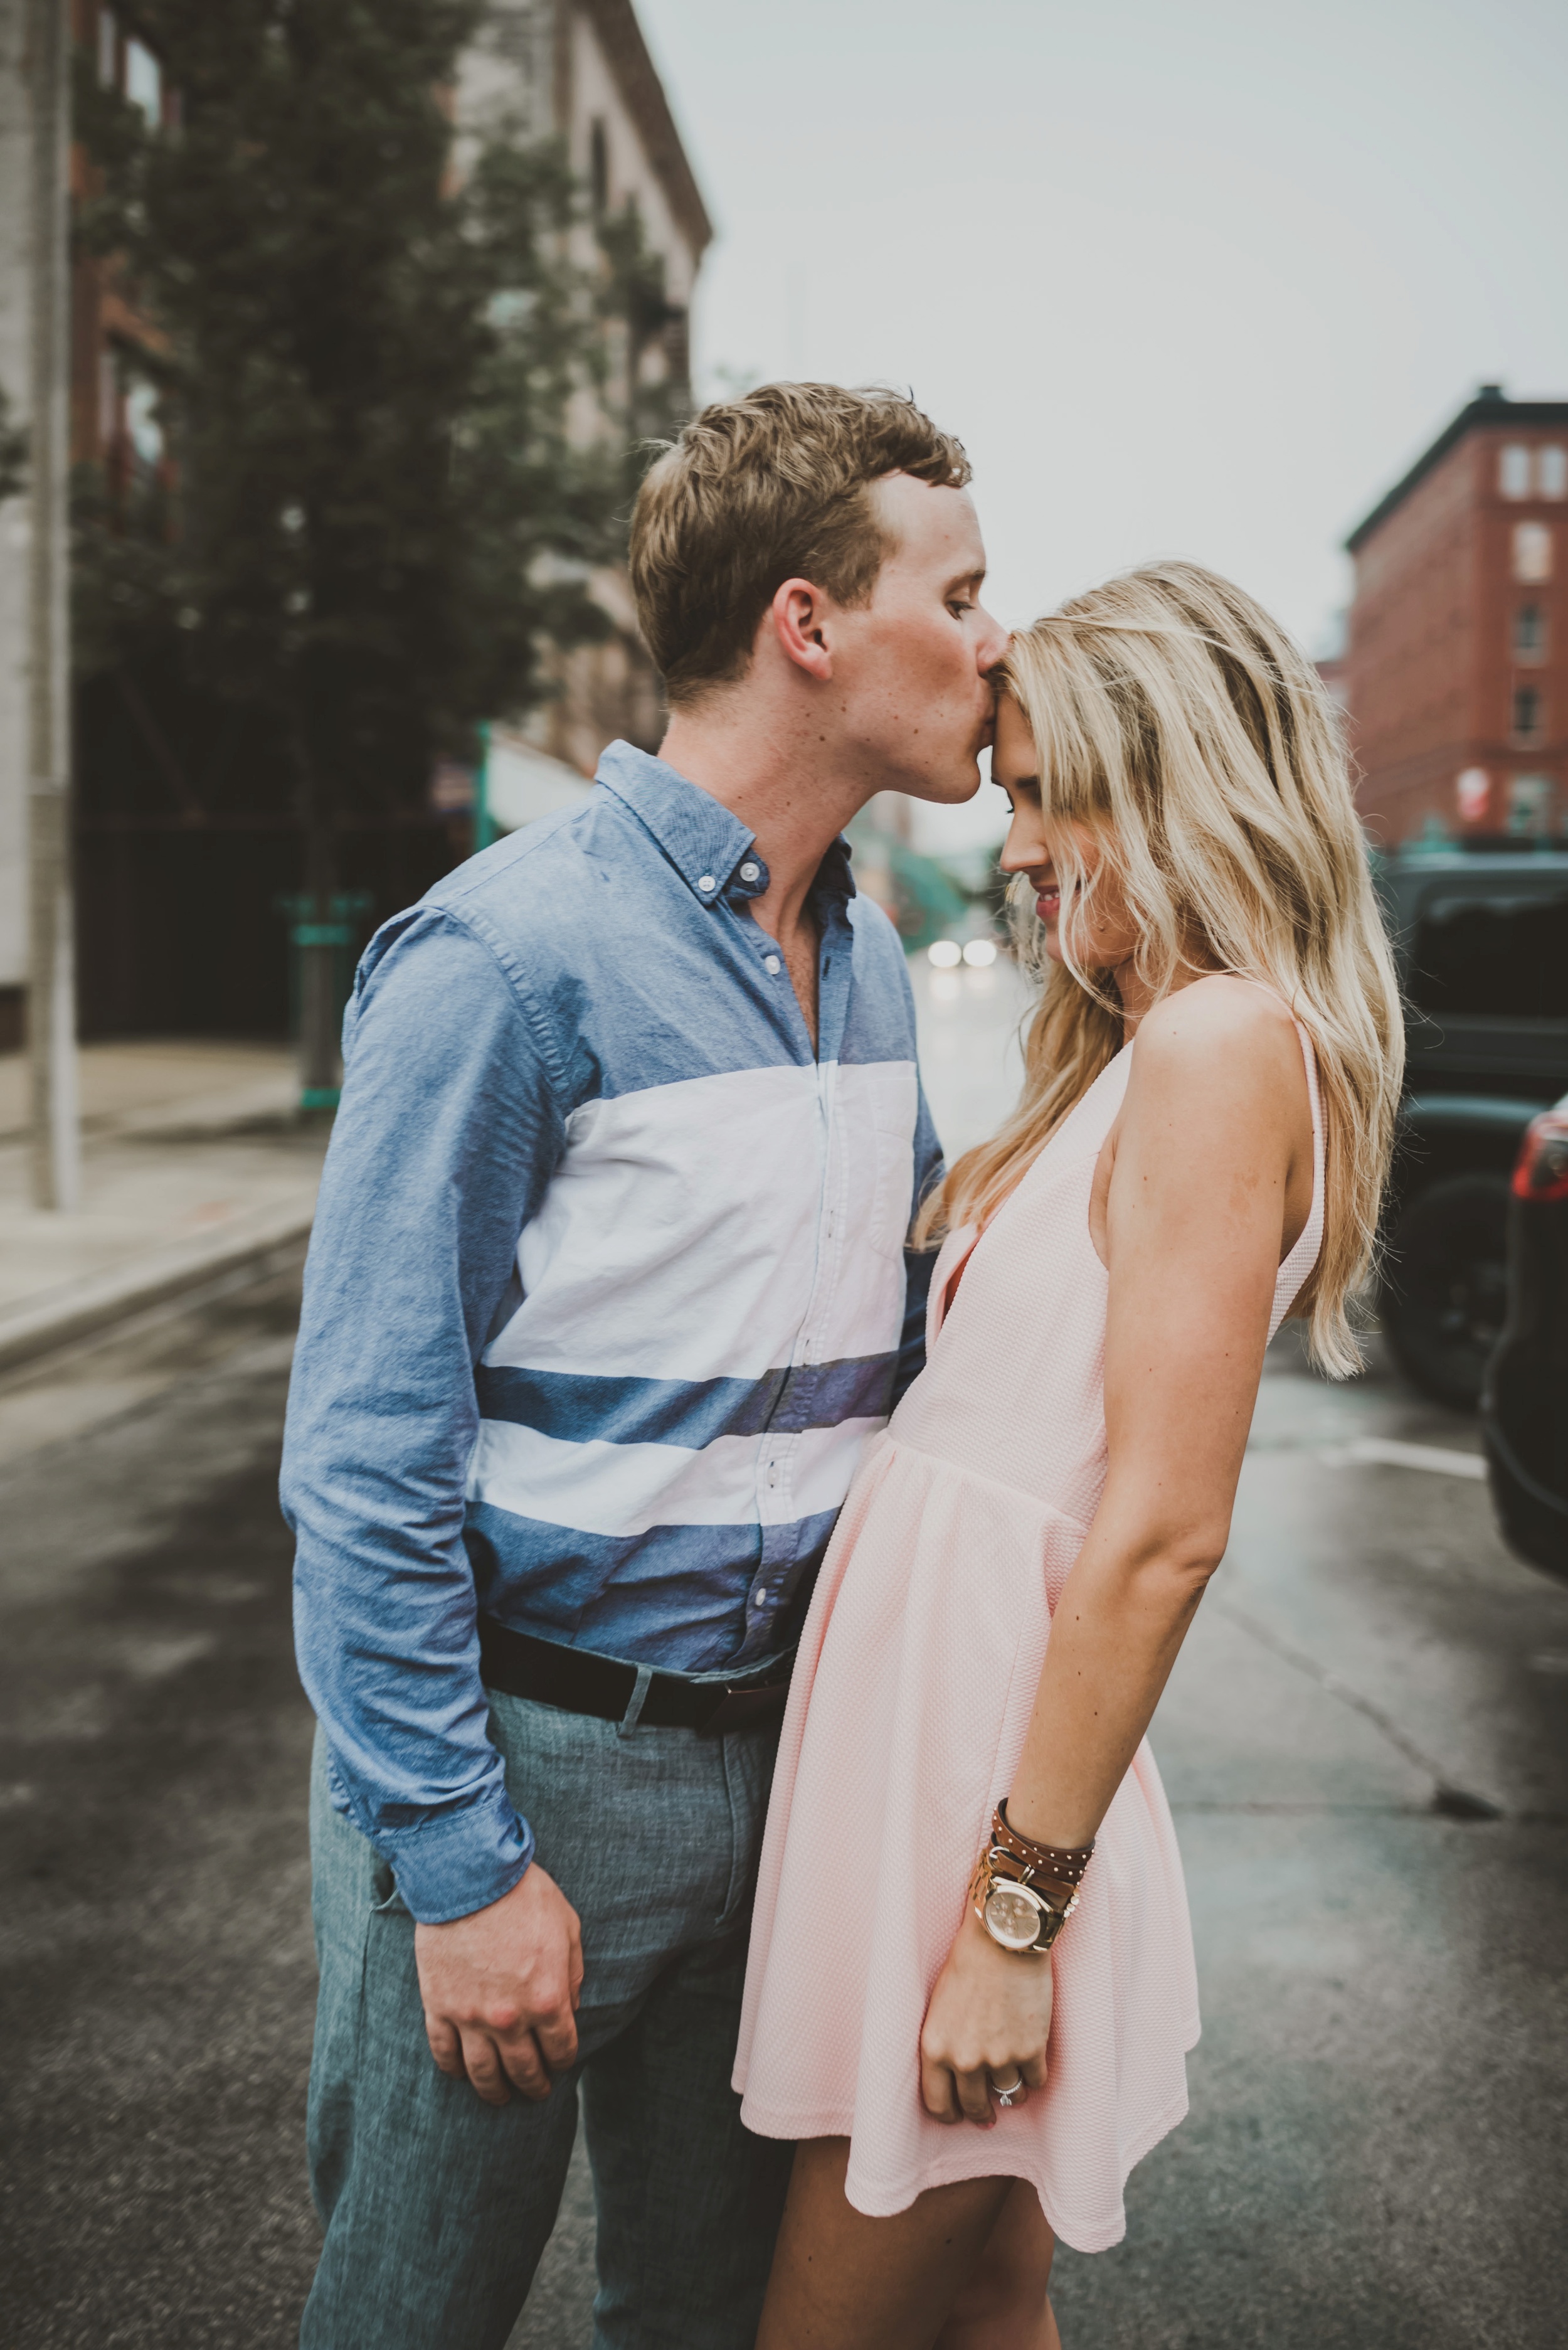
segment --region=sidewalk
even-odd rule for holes
[[[80,1055],[83,1141],[82,1201],[74,1214],[44,1213],[29,1204],[26,1058],[0,1055],[0,1377],[54,1347],[133,1313],[299,1252],[309,1229],[327,1131],[323,1125],[297,1120],[293,1058],[283,1047],[199,1040],[113,1044],[85,1047]]]

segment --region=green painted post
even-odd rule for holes
[[[330,920],[319,920],[321,902],[310,893],[283,895],[274,902],[288,920],[292,956],[290,996],[294,1017],[291,1024],[297,1026],[304,997],[304,958],[311,951],[331,951],[331,993],[339,1017],[351,990],[358,944],[371,900],[369,891],[334,893],[324,904]],[[336,1110],[341,1089],[334,1085],[301,1087],[299,1107],[302,1111]]]
[[[497,836],[490,811],[488,780],[491,743],[491,722],[481,722],[478,728],[479,755],[475,770],[473,790],[473,853],[478,853],[491,845]]]

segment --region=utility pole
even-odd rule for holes
[[[28,57],[32,139],[32,382],[28,452],[31,557],[29,658],[29,965],[27,1029],[30,1065],[32,1188],[36,1206],[66,1211],[78,1204],[79,1164],[69,803],[69,675],[67,521],[69,335],[68,276],[69,0],[28,0]]]

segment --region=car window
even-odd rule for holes
[[[1568,891],[1553,895],[1468,897],[1453,894],[1429,897],[1421,904],[1411,947],[1407,992],[1418,1010],[1435,1014],[1568,1018]]]

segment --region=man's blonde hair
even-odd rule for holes
[[[1324,1233],[1317,1263],[1300,1300],[1315,1363],[1336,1377],[1361,1367],[1346,1308],[1371,1268],[1401,1086],[1404,1034],[1394,965],[1376,902],[1336,713],[1314,670],[1270,616],[1238,587],[1192,563],[1152,564],[1082,595],[1014,636],[998,681],[1026,719],[1038,757],[1043,811],[1064,906],[1087,913],[1098,888],[1114,879],[1141,933],[1135,963],[1157,999],[1195,961],[1262,982],[1280,994],[1314,1046],[1325,1127]],[[989,1219],[1122,1044],[1122,1018],[1116,991],[1071,952],[1084,922],[1061,928],[1065,964],[1048,963],[1025,876],[1011,894],[1021,951],[1044,974],[1044,993],[1026,1035],[1023,1098],[995,1138],[961,1156],[919,1218],[919,1236]],[[1087,874],[1070,827],[1079,825],[1100,844],[1104,861]]]
[[[908,396],[882,388],[854,390],[817,383],[774,383],[701,411],[654,463],[641,485],[631,521],[630,577],[640,624],[672,706],[693,702],[711,688],[744,673],[760,621],[778,588],[789,577],[801,577],[847,608],[867,603],[890,546],[868,494],[873,482],[899,471],[931,484],[963,487],[971,472],[961,442],[937,427]]]

